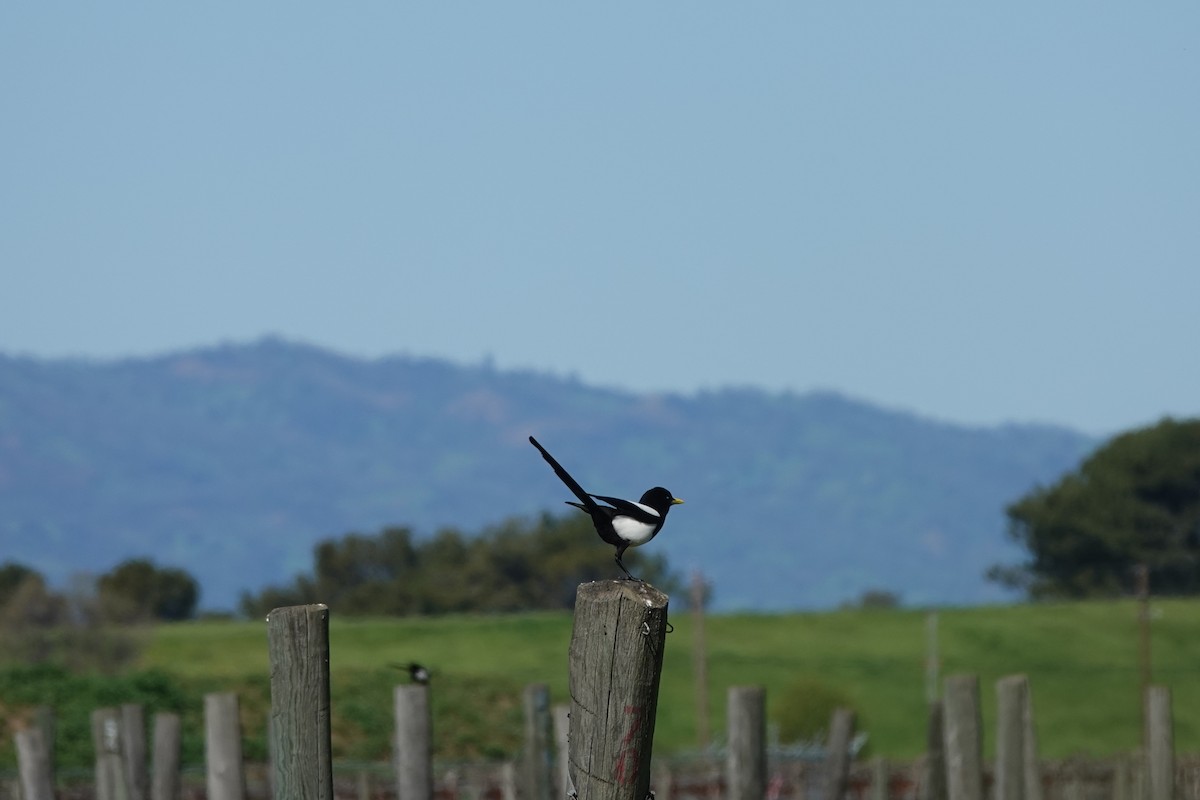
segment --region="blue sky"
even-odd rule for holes
[[[576,375],[587,382],[642,391],[687,391],[733,384],[802,391],[823,388],[969,425],[1050,421],[1101,434],[1200,410],[1200,4],[1060,2],[977,6],[937,3],[452,4],[5,4],[0,10],[0,352],[51,357],[142,355],[276,334],[367,357],[400,352]]]

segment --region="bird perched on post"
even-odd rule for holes
[[[427,668],[418,663],[414,663],[404,664],[394,663],[390,665],[394,668],[408,672],[413,683],[424,685],[428,685],[430,678],[430,674]]]
[[[622,557],[627,548],[639,546],[651,540],[661,529],[671,506],[684,503],[661,486],[648,489],[637,502],[587,493],[534,437],[530,435],[529,440],[551,466],[556,474],[580,501],[565,501],[589,515],[597,532],[602,540],[616,547],[615,562],[629,580],[637,580],[623,564]],[[596,500],[608,504],[603,506]]]

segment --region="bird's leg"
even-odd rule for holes
[[[624,574],[625,578],[629,580],[638,581],[628,570],[623,563],[622,556],[628,545],[623,545],[618,547],[615,557],[616,562]]]

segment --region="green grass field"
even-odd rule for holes
[[[388,664],[418,660],[434,669],[434,712],[440,755],[455,757],[496,756],[516,750],[520,728],[519,691],[525,683],[546,682],[556,703],[567,700],[567,653],[572,619],[565,613],[366,620],[340,619],[333,613],[330,636],[335,747],[346,758],[375,758],[387,753],[392,686],[406,678]],[[985,732],[994,729],[994,681],[1020,671],[1030,676],[1040,743],[1044,756],[1105,755],[1135,748],[1139,741],[1139,720],[1136,606],[1131,601],[948,609],[938,613],[941,674],[978,673],[983,692]],[[873,753],[906,759],[924,750],[926,613],[901,610],[767,615],[720,615],[707,618],[712,725],[717,734],[724,728],[724,694],[730,685],[759,684],[767,687],[769,713],[777,713],[773,703],[794,680],[814,679],[846,693],[856,704]],[[154,628],[140,664],[212,686],[253,686],[259,707],[268,666],[265,622],[178,623]],[[1200,601],[1164,600],[1152,603],[1154,679],[1173,688],[1177,746],[1180,751],[1200,751]],[[694,746],[696,711],[692,668],[693,621],[687,613],[676,613],[668,636],[657,723],[656,753],[674,753]]]

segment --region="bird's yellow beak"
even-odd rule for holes
[[[684,500],[677,498],[672,498],[671,503],[673,505],[679,504],[683,504]]]

